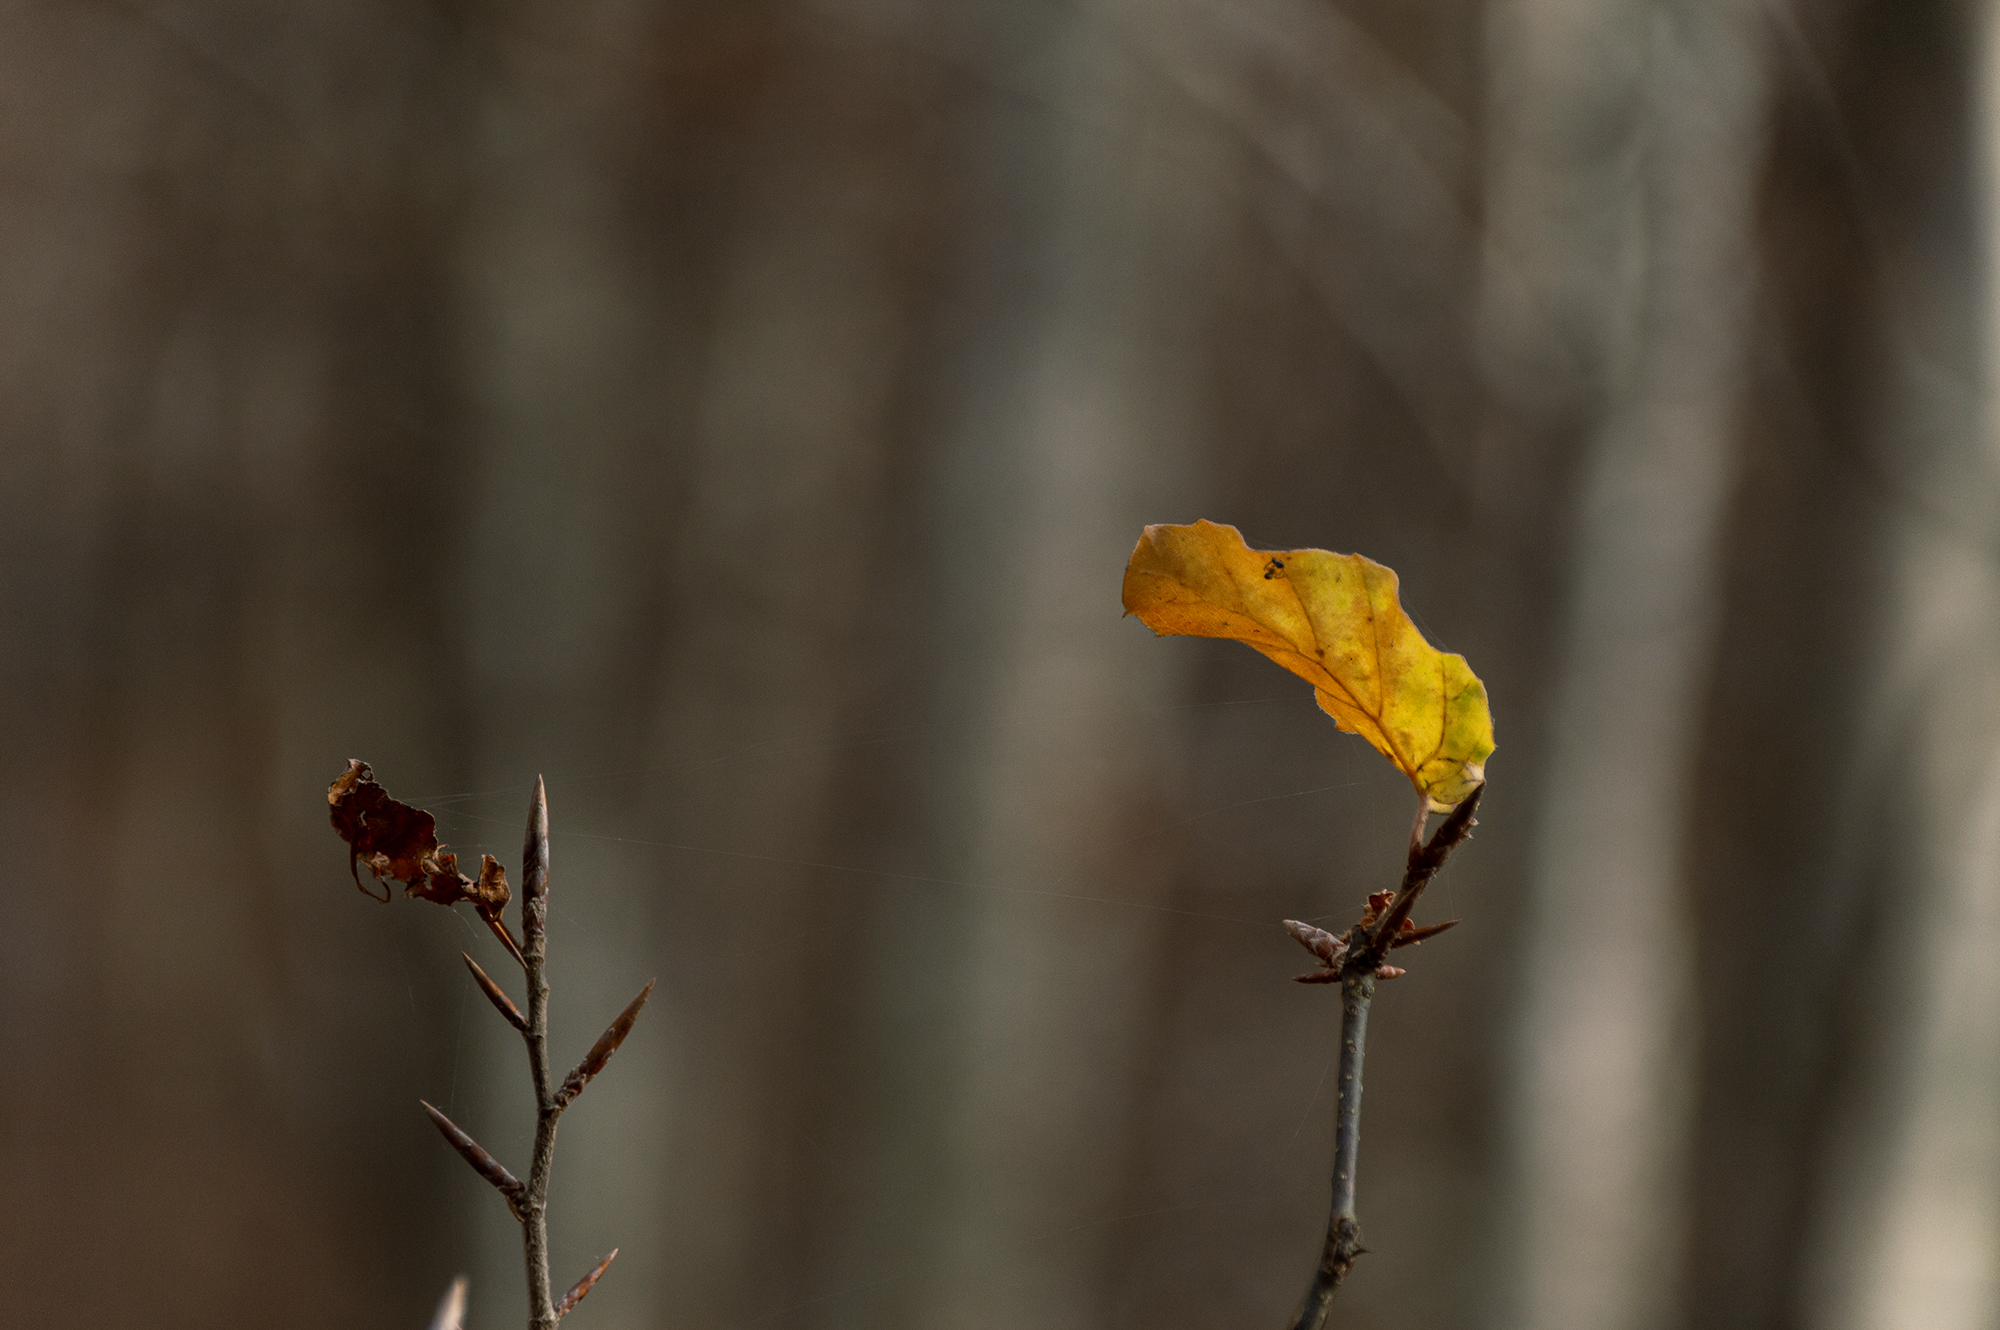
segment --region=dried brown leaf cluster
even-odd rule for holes
[[[377,880],[388,879],[404,883],[405,895],[448,906],[464,901],[473,904],[486,919],[496,919],[512,897],[502,864],[489,855],[483,856],[480,876],[475,880],[458,871],[456,855],[445,850],[438,840],[434,815],[393,799],[375,779],[368,763],[350,758],[349,769],[329,786],[328,797],[332,826],[350,848],[350,868],[358,888],[372,895],[358,879],[358,867],[366,865]]]

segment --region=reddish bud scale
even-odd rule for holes
[[[518,1030],[526,1035],[529,1023],[508,996],[483,970],[470,956],[462,953],[462,957],[482,991],[505,1019]]]
[[[556,1305],[555,1311],[558,1318],[567,1314],[591,1291],[618,1254],[619,1249],[614,1248],[600,1263],[577,1282]]]
[[[475,1170],[501,1193],[516,1216],[520,1217],[519,1200],[525,1190],[524,1185],[490,1154],[439,1110],[427,1102],[419,1100],[434,1124],[445,1138]]]
[[[627,1006],[593,1046],[582,1062],[568,1074],[556,1096],[558,1107],[568,1104],[601,1071],[628,1034],[656,984],[655,980],[650,982]]]

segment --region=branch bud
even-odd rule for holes
[[[518,1202],[525,1192],[525,1186],[502,1165],[439,1110],[427,1102],[419,1100],[425,1110],[444,1137],[473,1168],[502,1194],[517,1219],[523,1218]]]
[[[601,1071],[625,1039],[654,988],[655,980],[650,982],[627,1006],[593,1046],[582,1062],[569,1073],[555,1096],[556,1108],[564,1107]]]
[[[527,1020],[503,991],[468,954],[461,954],[480,988],[503,1017],[520,1032],[527,1033],[528,1027]]]
[[[555,1306],[556,1317],[561,1318],[574,1308],[592,1289],[618,1254],[619,1249],[614,1248],[599,1264],[576,1283]]]

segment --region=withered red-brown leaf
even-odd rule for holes
[[[456,857],[438,843],[434,815],[393,799],[375,779],[367,763],[350,758],[349,769],[330,785],[328,795],[332,827],[350,845],[350,869],[359,888],[368,891],[358,880],[358,866],[367,865],[375,878],[403,882],[406,895],[449,906],[461,901],[471,902],[487,919],[497,919],[511,895],[501,864],[485,855],[477,882],[458,872]]]
[[[429,862],[433,868],[420,880],[406,885],[406,894],[448,906],[463,901],[473,903],[483,917],[495,918],[512,897],[502,865],[490,855],[482,856],[482,870],[477,882],[456,871],[456,855],[439,850]]]
[[[423,862],[438,851],[433,816],[395,800],[374,780],[368,764],[350,758],[349,769],[330,785],[328,793],[332,826],[350,848],[350,868],[358,887],[367,892],[358,879],[358,865],[365,863],[377,879],[386,878],[407,882],[427,875]]]

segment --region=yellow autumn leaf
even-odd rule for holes
[[[1122,603],[1157,633],[1225,638],[1244,642],[1313,685],[1319,704],[1343,730],[1363,736],[1405,774],[1438,812],[1454,807],[1484,780],[1483,763],[1495,747],[1485,688],[1460,655],[1441,653],[1428,642],[1400,606],[1396,573],[1358,554],[1341,555],[1322,550],[1251,551],[1236,527],[1203,522],[1146,527],[1127,566]]]

